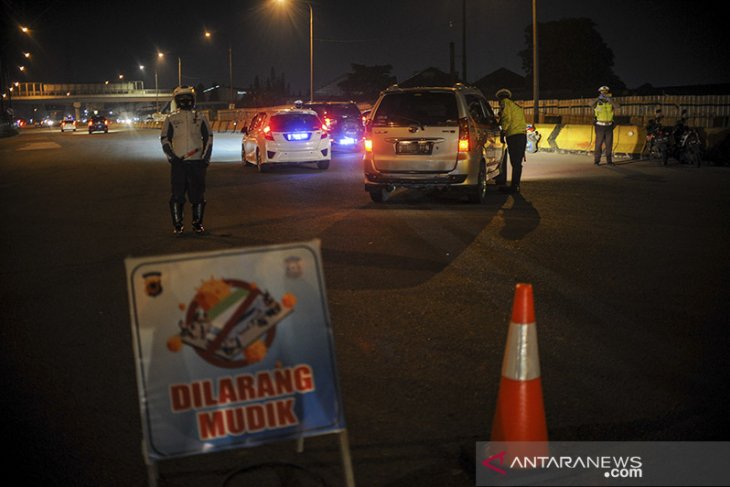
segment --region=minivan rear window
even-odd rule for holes
[[[269,125],[273,132],[307,131],[313,131],[321,129],[322,124],[317,116],[312,114],[280,114],[272,116]]]
[[[341,104],[310,104],[306,106],[316,111],[320,116],[325,115],[329,117],[336,117],[359,118],[361,115],[360,111],[354,103],[347,104],[343,103]]]
[[[372,126],[409,126],[415,124],[437,126],[458,126],[458,110],[456,96],[451,92],[440,92],[428,91],[426,92],[406,92],[385,94],[372,119]]]

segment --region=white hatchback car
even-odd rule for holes
[[[75,132],[77,129],[77,125],[75,120],[73,119],[65,119],[60,123],[61,131],[63,132],[67,131],[71,131]]]
[[[284,109],[276,111],[260,112],[255,115],[247,127],[242,130],[243,135],[242,146],[242,161],[257,165],[259,172],[263,172],[269,167],[276,164],[282,165],[315,163],[319,169],[325,170],[329,167],[331,156],[331,140],[316,112],[309,109]]]

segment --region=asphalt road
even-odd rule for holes
[[[489,438],[515,283],[533,284],[544,397],[550,439],[567,441],[648,440],[728,440],[730,272],[730,170],[720,167],[657,166],[649,161],[618,160],[617,167],[593,167],[590,155],[528,154],[520,197],[502,195],[491,188],[488,204],[476,206],[457,196],[400,191],[384,204],[374,204],[363,190],[359,154],[336,154],[330,169],[284,168],[261,174],[240,164],[240,136],[218,133],[208,177],[207,237],[173,237],[167,210],[169,168],[161,153],[156,131],[126,129],[94,134],[27,129],[18,136],[0,140],[0,180],[2,343],[2,402],[6,475],[20,475],[21,484],[112,486],[146,485],[147,476],[141,452],[141,428],[124,267],[124,258],[321,239],[328,298],[357,485],[364,486],[471,486],[475,482],[460,453]],[[337,442],[329,435],[306,441],[304,454],[289,443],[167,461],[160,464],[160,486],[219,485],[236,468],[274,461],[296,462],[336,486],[341,480]],[[277,485],[262,473],[244,485]]]

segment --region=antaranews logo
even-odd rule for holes
[[[540,470],[557,471],[566,469],[603,470],[604,478],[617,478],[622,479],[643,477],[643,462],[641,456],[617,456],[605,455],[603,456],[514,456],[507,466],[512,470]],[[490,456],[481,462],[483,466],[500,475],[507,475],[507,471],[494,465],[498,461],[500,465],[504,465],[508,451],[504,450]]]
[[[727,467],[727,460],[730,456],[730,442],[645,442],[641,441],[625,442],[571,442],[561,441],[541,442],[485,442],[476,442],[475,478],[477,486],[516,485],[627,485],[657,486],[676,485],[730,485],[730,471]]]

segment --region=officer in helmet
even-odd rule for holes
[[[160,138],[163,150],[171,166],[171,197],[169,203],[174,233],[179,236],[183,231],[184,205],[187,197],[192,207],[192,229],[197,234],[204,234],[203,218],[206,202],[204,197],[206,172],[210,161],[213,144],[213,136],[209,123],[206,118],[195,111],[195,90],[188,86],[178,86],[173,92],[173,98],[176,109],[164,122]]]
[[[523,109],[518,105],[512,101],[512,94],[509,89],[503,88],[497,91],[495,95],[499,102],[499,118],[503,142],[506,140],[510,163],[512,167],[512,175],[510,187],[503,186],[502,190],[507,192],[516,193],[520,193],[520,183],[522,171],[522,163],[525,157],[527,141],[526,131],[527,125]],[[507,172],[506,156],[503,160],[499,182],[506,183],[506,176]]]
[[[606,159],[609,166],[613,166],[612,155],[613,139],[614,117],[614,110],[620,106],[611,96],[609,87],[604,85],[598,89],[599,95],[591,104],[594,110],[595,143],[594,154],[594,163],[597,167],[600,163],[601,155],[605,146]]]

